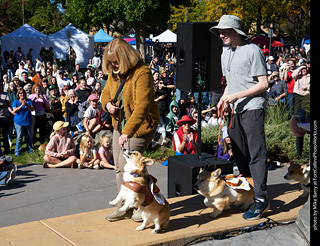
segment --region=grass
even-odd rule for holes
[[[310,155],[310,134],[306,134],[304,137],[304,147],[302,156],[299,160],[296,151],[296,137],[290,132],[289,123],[289,115],[285,106],[274,105],[276,106],[269,106],[266,113],[265,126],[266,143],[267,145],[268,157],[275,161],[286,162],[291,161],[295,161],[298,163],[304,163],[308,162]],[[219,127],[209,126],[211,127],[202,128],[202,151],[210,154],[214,154],[216,149]],[[159,161],[166,160],[169,156],[173,156],[174,152],[165,149],[166,147],[162,147],[155,151],[145,151],[144,155]],[[172,145],[168,147],[172,149]]]
[[[306,134],[304,138],[304,148],[302,156],[299,160],[297,157],[296,150],[296,137],[291,134],[289,127],[289,117],[285,108],[277,106],[268,107],[266,115],[265,126],[265,130],[268,153],[268,157],[281,162],[296,161],[299,163],[305,163],[309,160],[310,152],[310,134]],[[23,144],[23,148],[20,156],[18,158],[13,154],[8,154],[14,157],[14,162],[19,165],[26,164],[30,164],[34,163],[39,164],[43,163],[44,151],[39,151],[40,142],[36,142],[34,151],[30,154],[26,152],[26,144]],[[218,127],[211,126],[206,128],[202,128],[202,151],[210,154],[214,154],[217,145]],[[174,151],[171,143],[166,146],[162,146],[154,151],[148,150],[143,153],[144,156],[151,158],[158,162],[162,162],[168,159],[169,156],[174,156],[175,152]],[[11,149],[13,153],[15,146],[15,137]]]
[[[14,163],[18,165],[31,164],[43,164],[44,150],[40,151],[38,149],[39,145],[40,147],[40,142],[36,142],[35,144],[35,148],[33,151],[33,153],[28,153],[26,143],[23,143],[22,148],[21,155],[18,157],[14,155],[14,151],[16,143],[16,137],[17,136],[13,135],[13,139],[11,148],[10,149],[10,153],[6,155],[12,156],[14,160]]]

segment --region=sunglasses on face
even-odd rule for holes
[[[191,123],[189,122],[183,122],[180,124],[185,125],[189,125],[190,127]]]

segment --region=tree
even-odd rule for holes
[[[114,12],[114,18],[117,20],[122,20],[126,22],[129,26],[135,29],[136,33],[136,46],[142,55],[143,59],[145,56],[145,49],[146,45],[145,41],[146,35],[145,31],[146,27],[154,27],[163,23],[166,24],[169,18],[170,14],[170,10],[169,1],[165,0],[138,0],[134,1],[130,0],[111,0],[111,7]]]
[[[103,27],[103,25],[108,26],[115,21],[118,22],[122,21],[127,25],[136,30],[136,47],[141,52],[143,59],[145,55],[145,40],[146,36],[145,29],[148,27],[152,27],[166,25],[170,15],[170,10],[169,1],[165,0],[134,0],[136,1],[128,0],[67,0],[66,18],[76,26],[84,29],[88,29],[94,27]]]
[[[187,8],[187,21],[218,21],[222,15],[229,14],[235,15],[241,18],[244,31],[248,33],[251,29],[253,33],[261,30],[262,27],[273,28],[277,28],[279,33],[285,33],[295,37],[296,40],[308,34],[310,27],[310,20],[308,16],[308,12],[310,9],[310,0],[189,0],[177,7],[172,6],[170,19],[168,22],[171,26],[173,31],[175,30],[177,22],[185,21],[185,11]]]
[[[25,23],[29,24],[40,31],[48,34],[56,31],[61,28],[60,26],[61,14],[58,10],[57,5],[58,3],[46,0],[24,0],[24,15]],[[0,24],[3,33],[7,33],[12,31],[20,27],[23,23],[22,4],[22,0],[0,0],[0,14],[2,18]]]
[[[37,8],[36,9],[33,16],[28,20],[28,24],[35,28],[36,29],[46,34],[51,34],[61,29],[60,22],[60,16],[59,12],[55,7],[51,5],[46,5],[48,6],[41,6]]]

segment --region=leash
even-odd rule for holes
[[[129,69],[122,80],[121,79],[121,84],[119,86],[115,95],[114,100],[113,98],[110,102],[113,106],[117,106],[116,104],[118,100],[120,94],[123,89],[125,83],[127,78],[129,75],[131,71],[131,69]],[[130,152],[130,138],[128,138],[128,149]],[[109,113],[112,116],[117,114],[115,113],[113,114]]]
[[[218,137],[217,147],[216,150],[215,161],[217,161],[218,155],[218,151],[220,139],[221,133],[222,124],[222,120],[223,114],[225,110],[225,106],[224,108],[225,103],[223,102],[219,108],[217,109],[218,111],[218,118],[220,118],[220,122],[219,126]],[[234,105],[233,106],[230,119],[227,127],[228,131],[231,128],[233,120],[234,108],[235,108]]]
[[[116,106],[116,104],[118,100],[118,98],[123,88],[127,78],[128,77],[131,70],[129,69],[122,80],[120,85],[119,86],[117,91],[113,100],[110,101],[110,103],[114,106]]]

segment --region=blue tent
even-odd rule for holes
[[[109,42],[114,39],[112,38],[114,37],[112,37],[108,34],[102,29],[100,29],[94,36],[94,42]]]
[[[153,41],[146,38],[145,41],[146,39],[146,45],[152,45],[155,43]],[[133,40],[128,42],[128,43],[132,45],[136,45],[136,39]]]

